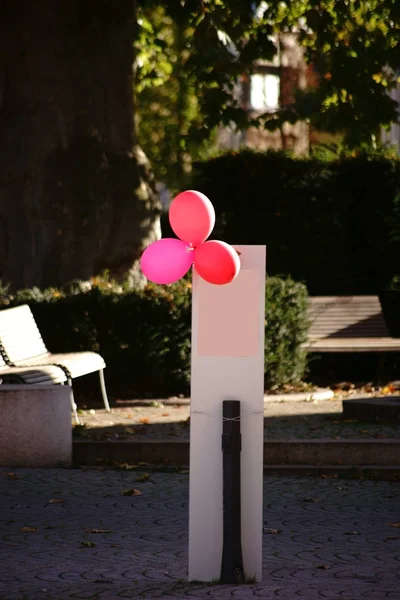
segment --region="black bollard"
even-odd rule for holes
[[[241,442],[240,417],[240,400],[225,400],[223,404],[223,429],[222,440],[223,462],[223,545],[220,581],[224,584],[240,584],[245,583],[242,554],[241,531],[241,479],[240,464]]]

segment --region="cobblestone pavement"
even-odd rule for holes
[[[342,419],[342,401],[335,398],[331,400],[307,401],[276,401],[270,400],[264,404],[265,440],[306,439],[318,439],[322,438],[333,439],[400,439],[400,421],[371,423]],[[107,413],[104,409],[96,410],[83,410],[80,418],[86,426],[85,430],[75,432],[93,439],[129,439],[145,441],[147,439],[189,439],[190,428],[188,419],[190,412],[189,404],[184,405],[164,404],[161,400],[147,403],[134,402],[129,406],[113,408],[112,413]]]
[[[18,469],[11,472],[2,468],[0,477],[0,600],[39,600],[88,599],[111,600],[138,598],[179,600],[200,598],[221,599],[258,598],[284,600],[304,599],[309,600],[399,600],[400,594],[400,483],[382,481],[267,477],[264,486],[264,524],[263,583],[236,587],[187,583],[187,540],[188,474],[153,473],[149,478],[136,471],[94,470],[38,470]],[[124,495],[128,490],[138,489],[140,495]]]

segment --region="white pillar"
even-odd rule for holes
[[[262,570],[262,533],[263,529],[262,500],[263,478],[263,427],[264,359],[265,285],[265,246],[233,246],[240,252],[241,268],[239,275],[231,284],[220,286],[210,285],[193,272],[192,348],[191,412],[189,528],[189,580],[210,581],[220,578],[222,550],[223,497],[222,462],[222,400],[241,400],[242,451],[241,456],[242,549],[245,575],[260,581]]]

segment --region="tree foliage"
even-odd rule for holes
[[[308,63],[313,65],[319,76],[318,86],[298,95],[295,107],[284,107],[277,121],[309,118],[316,127],[331,131],[344,130],[348,144],[352,146],[371,141],[381,126],[387,126],[398,120],[397,104],[388,93],[399,83],[400,55],[399,45],[400,33],[400,5],[398,0],[296,0],[292,2],[281,2],[276,15],[276,27],[285,30],[298,30],[299,40],[305,50],[305,57]]]
[[[242,130],[251,125],[275,129],[288,122],[307,119],[317,128],[334,132],[343,131],[348,143],[354,146],[365,142],[370,143],[380,128],[397,120],[397,104],[388,93],[396,85],[399,66],[400,3],[396,0],[297,0],[284,2],[276,0],[256,3],[246,0],[199,0],[143,1],[139,9],[139,37],[137,41],[140,63],[137,75],[136,89],[138,96],[140,139],[155,166],[156,174],[165,180],[167,168],[174,181],[179,179],[190,157],[198,158],[207,147],[217,126],[233,125]],[[258,59],[272,60],[279,50],[279,33],[297,32],[299,42],[304,49],[305,59],[317,75],[318,85],[299,92],[293,103],[254,118],[244,107],[236,85],[244,74],[251,73]]]
[[[260,58],[272,59],[276,51],[272,37],[273,25],[259,19],[252,2],[245,0],[234,0],[228,3],[217,0],[205,2],[198,0],[183,2],[173,0],[168,2],[143,2],[138,13],[139,32],[136,44],[138,52],[138,66],[135,89],[137,95],[139,140],[152,162],[157,176],[165,180],[173,186],[180,182],[190,160],[204,155],[217,126],[234,124],[242,130],[249,125],[249,116],[234,93],[237,83],[242,74],[251,70],[255,61]]]

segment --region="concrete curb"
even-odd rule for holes
[[[328,388],[319,388],[318,390],[298,393],[284,394],[269,394],[264,396],[264,402],[270,402],[295,401],[302,402],[323,401],[332,399],[335,396],[332,390]]]
[[[400,480],[400,464],[391,466],[361,465],[344,466],[338,465],[322,465],[318,466],[312,465],[264,465],[264,476],[284,475],[285,476],[302,476],[306,477],[308,476],[332,478],[345,477],[364,479],[374,479],[387,481],[394,480]]]
[[[316,440],[281,440],[264,442],[264,465],[313,466],[335,465],[353,467],[355,466],[396,467],[400,461],[400,440],[329,440]],[[189,440],[181,440],[121,441],[103,441],[73,440],[73,465],[92,465],[120,463],[140,464],[138,463],[189,465]]]

